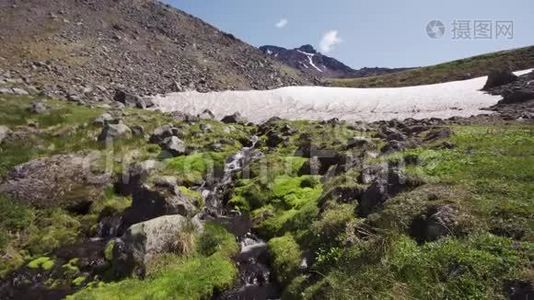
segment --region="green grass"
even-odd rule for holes
[[[204,299],[209,298],[215,290],[223,290],[231,287],[237,277],[237,270],[230,258],[238,251],[238,247],[233,236],[220,226],[213,224],[206,224],[204,233],[198,238],[199,252],[195,255],[187,257],[181,257],[174,255],[164,255],[160,260],[153,263],[147,277],[143,280],[135,279],[128,279],[114,283],[100,284],[95,287],[89,287],[67,298],[70,299]]]
[[[223,153],[206,152],[204,153],[195,153],[188,155],[169,159],[165,161],[166,165],[167,173],[171,175],[176,176],[186,185],[198,185],[208,176],[213,176],[216,169],[220,169],[224,167],[224,162],[227,156]]]
[[[438,83],[457,80],[461,80],[488,75],[491,70],[495,69],[508,68],[513,71],[531,68],[534,63],[534,46],[505,51],[498,52],[477,56],[436,65],[409,70],[396,73],[362,78],[344,79],[335,79],[327,80],[327,85],[346,87],[393,87],[408,86]]]

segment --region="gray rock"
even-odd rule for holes
[[[30,112],[34,114],[41,114],[46,113],[48,109],[47,108],[43,101],[34,101],[29,109]]]
[[[141,125],[135,125],[131,127],[132,132],[134,136],[143,136],[145,131],[143,126]]]
[[[150,135],[149,142],[152,143],[156,144],[160,144],[167,138],[173,136],[178,136],[179,134],[179,129],[172,126],[173,125],[167,124],[155,129],[151,136]]]
[[[0,125],[0,144],[11,134],[11,130],[6,126]]]
[[[165,253],[176,252],[178,233],[185,231],[190,231],[189,233],[194,234],[202,230],[193,222],[184,216],[178,215],[163,216],[140,223],[132,225],[120,239],[116,241],[113,252],[114,265],[125,275],[130,274],[138,269],[138,272],[143,272],[144,267],[157,255]]]
[[[349,140],[347,144],[347,149],[356,148],[366,148],[372,145],[372,141],[369,139],[365,137],[354,137],[350,139]]]
[[[21,88],[12,88],[12,91],[14,95],[25,96],[29,95],[29,93],[25,90]]]
[[[33,160],[21,165],[17,166],[8,173],[6,180],[0,187],[0,193],[6,193],[16,200],[26,204],[32,205],[38,208],[44,208],[63,207],[73,211],[82,212],[87,209],[92,202],[102,197],[104,188],[111,180],[109,175],[96,173],[91,170],[91,166],[93,162],[90,157],[86,157],[75,155],[58,155],[50,157]]]
[[[154,106],[153,105],[152,101],[148,98],[144,99],[136,95],[132,94],[126,92],[121,90],[117,90],[114,97],[114,100],[123,104],[129,107],[135,107],[143,109],[150,107]]]
[[[132,134],[132,132],[130,128],[124,124],[120,123],[118,124],[106,124],[98,138],[98,141],[103,142],[110,140],[121,138],[130,138]]]
[[[177,137],[176,136],[172,136],[167,138],[159,145],[163,148],[162,149],[170,153],[174,156],[178,156],[186,154],[186,146],[184,142]]]
[[[103,126],[109,123],[113,123],[112,122],[114,119],[112,115],[108,113],[103,113],[103,114],[96,118],[93,122],[93,124],[101,126]]]
[[[9,88],[0,88],[0,94],[12,95],[13,94],[13,90]]]

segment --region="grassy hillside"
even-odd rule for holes
[[[363,78],[343,79],[335,79],[327,80],[326,85],[344,87],[356,87],[360,88],[375,87],[397,87],[419,85],[432,84],[450,81],[463,80],[487,75],[491,69],[507,68],[513,70],[527,69],[534,67],[534,46],[492,53],[463,59],[436,65],[406,71],[397,73]]]

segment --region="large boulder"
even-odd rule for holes
[[[91,203],[103,196],[103,190],[111,181],[110,175],[104,174],[96,174],[92,172],[91,167],[93,161],[92,158],[75,155],[57,155],[50,157],[33,160],[21,165],[17,166],[8,173],[6,180],[0,187],[0,193],[4,193],[16,200],[40,208],[63,207],[72,211],[82,213],[90,207]]]
[[[133,224],[141,222],[165,215],[172,215],[177,214],[185,216],[192,216],[197,212],[198,208],[193,204],[193,200],[181,193],[177,185],[177,179],[174,177],[160,177],[153,180],[155,182],[142,184],[135,186],[132,192],[132,206],[125,211],[123,221],[122,230]]]
[[[511,72],[507,70],[492,70],[488,76],[487,82],[483,88],[483,90],[487,90],[503,85],[511,83],[517,80],[519,78]]]
[[[505,90],[503,93],[503,100],[500,101],[499,104],[505,104],[520,103],[532,100],[534,100],[534,86],[532,87],[528,87],[517,89],[509,90]]]
[[[186,231],[191,234],[202,230],[185,217],[180,215],[167,215],[132,225],[120,239],[116,240],[113,250],[113,259],[115,271],[124,275],[128,275],[134,272],[142,274],[144,267],[153,258],[159,254],[165,253],[174,252],[178,242],[180,233]]]
[[[98,138],[98,141],[103,142],[120,138],[129,138],[132,136],[132,132],[130,128],[124,124],[123,123],[115,124],[108,124],[110,123],[106,124]]]

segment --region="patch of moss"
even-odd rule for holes
[[[279,281],[279,282],[286,283],[290,282],[296,276],[301,260],[302,253],[299,246],[291,234],[286,234],[286,235],[269,240],[268,244],[270,252],[272,256],[272,267]]]
[[[105,260],[112,261],[113,259],[113,252],[116,241],[114,240],[110,240],[106,245],[106,246],[104,250],[104,257],[107,259]]]
[[[51,270],[54,266],[55,263],[54,260],[48,257],[39,257],[29,262],[27,266],[32,269],[39,269],[39,268],[47,271]]]
[[[199,191],[192,190],[184,186],[179,186],[179,191],[185,196],[192,201],[193,204],[198,208],[203,208],[205,203],[204,204],[204,199]]]
[[[80,286],[86,281],[87,277],[85,276],[80,276],[76,277],[76,278],[72,280],[72,285],[76,286]]]
[[[206,152],[204,153],[196,153],[169,159],[165,161],[167,173],[178,177],[185,185],[197,185],[202,183],[203,179],[207,177],[213,178],[216,170],[221,170],[224,166],[224,162],[226,158],[225,154],[213,152]]]

